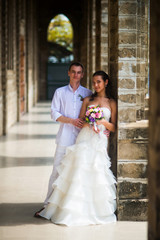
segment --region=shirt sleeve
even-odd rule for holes
[[[92,95],[92,91],[88,89],[87,90],[85,95],[87,95],[84,97],[88,97]]]
[[[61,116],[63,115],[60,113],[60,96],[58,91],[56,90],[53,97],[51,105],[51,118],[55,121]]]
[[[89,89],[88,96],[90,96],[94,93],[90,90]]]

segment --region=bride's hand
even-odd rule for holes
[[[105,120],[103,119],[96,121],[96,128],[93,124],[93,128],[92,128],[94,132],[99,133],[100,132],[100,128],[99,130],[98,125],[102,125],[103,124],[104,126]]]
[[[100,130],[97,125],[95,129],[95,126],[93,124],[92,129],[95,133],[99,133],[100,131]]]
[[[107,122],[106,121],[105,119],[100,119],[102,120],[97,120],[96,123],[98,125],[103,125]]]

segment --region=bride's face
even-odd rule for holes
[[[92,83],[93,85],[94,90],[98,93],[106,90],[105,89],[105,88],[107,84],[107,81],[104,81],[101,76],[94,76],[93,79]]]

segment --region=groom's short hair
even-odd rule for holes
[[[69,72],[72,66],[80,66],[81,67],[83,72],[84,72],[84,68],[83,64],[82,64],[79,62],[72,62],[69,67]]]

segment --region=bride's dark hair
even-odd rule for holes
[[[105,83],[107,79],[108,80],[108,84],[106,85],[105,90],[106,97],[110,99],[114,99],[114,97],[112,93],[112,84],[108,75],[108,73],[107,75],[104,71],[100,70],[101,71],[96,71],[92,76],[92,77],[97,76],[101,76],[101,77]],[[91,96],[90,101],[92,101],[95,99],[93,98],[97,96],[97,92],[94,92]]]

